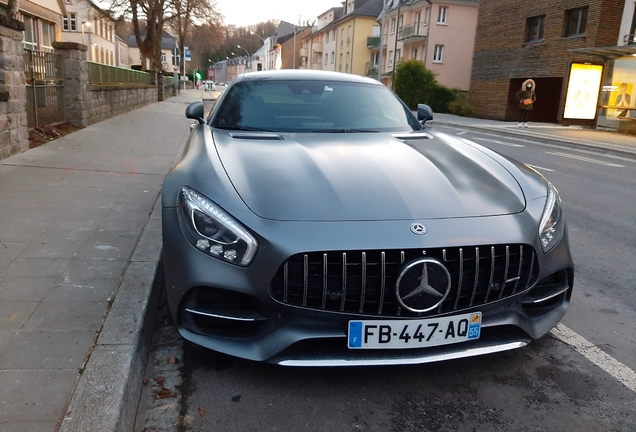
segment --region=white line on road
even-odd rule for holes
[[[609,374],[631,390],[636,393],[636,372],[618,361],[597,347],[589,341],[564,325],[559,323],[552,329],[550,333],[559,340],[570,346],[586,358]]]
[[[553,169],[549,169],[544,167],[542,167],[535,165],[527,164],[527,165],[536,169],[550,172],[554,172],[554,170]]]
[[[477,140],[493,143],[511,147],[518,147],[522,148],[525,146],[520,144],[515,144],[507,142],[485,138],[477,137],[472,139]]]
[[[555,152],[545,152],[548,154],[559,156],[563,157],[577,160],[587,162],[613,167],[618,167],[622,168],[625,165],[621,165],[594,159],[569,154],[565,153]]]
[[[461,132],[457,133],[457,135],[462,135],[468,132],[466,131]]]

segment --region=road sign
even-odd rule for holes
[[[184,55],[185,61],[190,61],[192,60],[191,55],[191,51],[186,47],[184,47]]]

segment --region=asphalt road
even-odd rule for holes
[[[570,309],[561,323],[573,332],[565,338],[550,334],[522,349],[480,357],[419,366],[333,369],[302,369],[286,368],[229,358],[181,341],[164,317],[159,323],[155,347],[151,355],[138,429],[196,431],[573,431],[636,431],[636,389],[630,381],[636,369],[636,247],[636,161],[543,144],[531,139],[503,137],[496,134],[437,127],[440,131],[477,142],[535,167],[558,188],[564,201],[575,265],[575,289]],[[586,357],[570,345],[579,340],[599,355]]]

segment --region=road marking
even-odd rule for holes
[[[632,391],[636,393],[636,372],[618,361],[597,347],[589,341],[564,325],[559,323],[552,329],[550,333],[559,340],[570,346],[586,358],[609,374]]]
[[[587,162],[613,167],[618,167],[622,168],[625,165],[621,165],[594,159],[569,154],[565,153],[555,152],[545,152],[548,154],[559,156],[563,157],[577,160]]]
[[[525,146],[520,144],[515,144],[487,138],[476,137],[478,138],[474,138],[474,139],[488,142],[502,145],[512,147],[517,147],[522,148]]]
[[[466,131],[461,132],[457,133],[457,135],[462,135],[468,132]]]
[[[545,168],[546,167],[542,167],[535,165],[527,164],[527,165],[536,169],[550,172],[554,172],[556,170]]]

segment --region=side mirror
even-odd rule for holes
[[[197,120],[200,124],[204,124],[204,106],[202,102],[198,101],[190,104],[186,109],[186,117],[188,118]]]
[[[417,113],[417,118],[423,125],[426,121],[433,120],[433,112],[431,108],[427,105],[425,104],[418,104]]]

